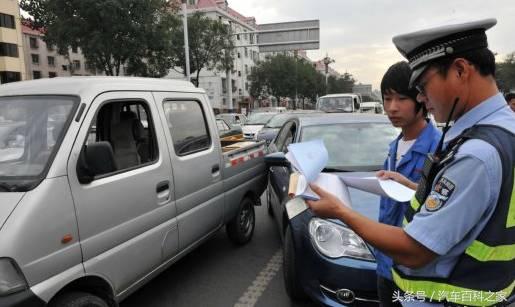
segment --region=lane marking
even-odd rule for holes
[[[260,296],[263,294],[270,282],[275,276],[280,269],[283,262],[282,249],[279,249],[273,256],[269,261],[261,272],[257,276],[250,286],[246,290],[244,293],[234,305],[234,307],[253,307],[257,302]]]

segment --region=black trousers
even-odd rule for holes
[[[377,289],[381,307],[401,307],[402,305],[400,301],[394,302],[394,292],[399,290],[393,281],[387,279],[377,275]]]

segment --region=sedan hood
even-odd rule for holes
[[[7,219],[25,194],[26,193],[10,192],[0,192],[0,229],[2,228],[5,223]]]

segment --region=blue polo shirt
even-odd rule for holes
[[[502,177],[502,167],[500,158],[495,148],[482,140],[473,139],[465,142],[459,149],[452,162],[439,172],[433,184],[432,190],[428,199],[422,206],[421,210],[404,229],[408,235],[438,255],[432,262],[420,269],[411,269],[400,266],[399,269],[409,276],[421,276],[443,278],[447,278],[465,249],[475,240],[486,225],[495,209],[499,195]],[[497,94],[484,101],[459,118],[447,133],[444,140],[446,145],[461,134],[466,129],[477,124],[486,124],[499,126],[515,133],[515,113],[511,111],[502,95]],[[416,301],[404,301],[403,306],[436,306],[436,304]],[[442,181],[447,188],[446,197],[442,200],[430,202],[431,195],[442,197]],[[441,185],[435,190],[435,185],[438,181]]]
[[[384,169],[387,170],[397,171],[415,183],[420,179],[423,164],[428,152],[434,152],[441,137],[441,132],[429,121],[418,137],[415,142],[397,165],[396,156],[398,144],[403,135],[401,134],[393,141],[390,144],[388,156],[384,164]],[[405,210],[410,202],[399,202],[389,198],[381,197],[380,203],[379,222],[390,225],[397,226],[401,226]],[[378,250],[376,250],[377,274],[384,278],[392,280],[392,276],[391,269],[393,264],[392,259],[387,256]]]

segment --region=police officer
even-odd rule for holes
[[[321,196],[320,200],[307,202],[314,213],[322,217],[337,218],[343,221],[365,240],[391,257],[396,264],[393,273],[394,281],[403,293],[400,299],[404,305],[458,305],[479,306],[504,304],[513,291],[515,284],[515,198],[514,175],[515,147],[515,116],[498,90],[495,80],[495,61],[493,53],[488,49],[486,31],[497,23],[495,18],[462,24],[455,24],[397,36],[393,40],[397,48],[408,60],[413,71],[410,82],[419,92],[418,99],[423,102],[438,122],[455,121],[450,130],[444,129],[442,144],[434,155],[428,155],[415,197],[405,215],[403,228],[381,224],[366,218],[343,205],[333,195],[314,186],[313,190]]]

